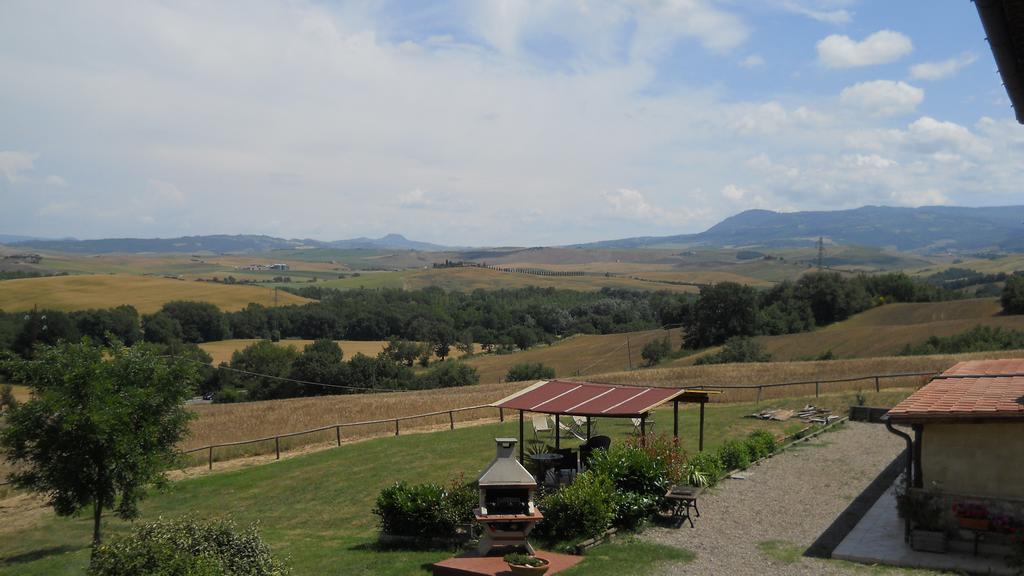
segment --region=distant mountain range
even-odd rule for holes
[[[730,217],[702,233],[665,236],[636,237],[574,245],[580,248],[638,248],[668,246],[749,247],[789,247],[814,245],[820,237],[833,244],[875,247],[920,252],[998,250],[1024,253],[1024,206],[971,208],[942,206],[914,208],[866,206],[855,209],[832,211],[778,212],[763,210],[749,210]],[[431,252],[457,250],[452,247],[410,240],[399,234],[390,234],[376,239],[363,237],[329,242],[309,239],[285,239],[262,235],[213,235],[160,239],[125,238],[88,240],[65,239],[52,240],[0,235],[0,243],[15,247],[76,253],[185,253],[202,252],[225,253],[255,253],[276,250],[309,248],[407,250]]]
[[[102,253],[192,253],[201,252],[224,253],[255,253],[275,250],[311,248],[363,249],[442,251],[447,247],[434,244],[409,240],[398,234],[389,234],[381,238],[373,239],[364,237],[328,242],[309,239],[285,239],[263,235],[218,235],[188,236],[176,238],[121,238],[86,240],[69,239],[55,240],[45,240],[14,236],[0,236],[0,243],[13,247],[73,253],[97,254]]]
[[[728,218],[702,233],[657,237],[636,237],[577,245],[590,248],[638,248],[669,245],[678,245],[734,247],[745,246],[784,247],[813,245],[820,237],[833,244],[893,248],[902,251],[968,251],[990,249],[1024,252],[1024,206],[971,208],[941,206],[913,208],[874,206],[867,206],[855,209],[832,211],[777,212],[765,210],[749,210]]]

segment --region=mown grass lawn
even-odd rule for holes
[[[450,550],[386,550],[376,546],[377,526],[370,509],[379,490],[397,480],[445,482],[461,475],[469,482],[488,464],[494,453],[493,437],[518,435],[518,420],[512,419],[503,423],[366,441],[267,464],[180,481],[147,500],[142,507],[142,519],[193,513],[203,517],[230,515],[241,523],[260,522],[262,533],[277,553],[288,556],[296,574],[425,575],[429,564],[452,555]],[[73,519],[60,519],[49,514],[33,527],[15,532],[0,532],[0,571],[5,574],[66,575],[85,573],[91,527],[88,515]],[[692,557],[685,551],[625,539],[594,550],[572,574],[603,575],[650,572],[653,564],[664,561],[683,561]],[[741,417],[755,410],[753,404],[708,405],[706,427],[706,448],[712,449],[726,439],[763,426],[782,434],[800,426],[796,423],[763,422]],[[692,407],[683,411],[681,432],[685,449],[696,451],[697,413]],[[621,438],[633,428],[627,421],[600,421],[598,431]],[[910,391],[887,390],[877,397],[868,395],[871,404],[890,404]],[[130,524],[109,518],[104,527],[108,538],[127,532]],[[655,432],[671,433],[671,410],[657,413]],[[765,406],[800,406],[814,399],[798,398],[761,403]],[[818,403],[838,407],[847,404],[851,395],[818,398]],[[527,421],[527,436],[533,436]]]

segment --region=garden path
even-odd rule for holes
[[[687,524],[678,529],[655,528],[645,532],[642,538],[694,551],[697,557],[692,563],[664,566],[663,574],[717,574],[765,576],[771,574],[802,575],[861,575],[874,573],[871,568],[850,563],[803,557],[803,552],[905,447],[904,442],[880,425],[850,422],[833,432],[828,432],[775,456],[744,472],[745,480],[725,479],[699,501],[702,516],[696,519],[696,529]],[[885,569],[884,574],[931,574],[927,572]]]

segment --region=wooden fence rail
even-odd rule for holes
[[[185,454],[207,452],[208,468],[212,469],[215,449],[274,441],[275,445],[275,456],[279,461],[281,452],[281,439],[334,430],[336,445],[341,446],[343,428],[394,423],[394,436],[400,435],[400,423],[404,421],[440,416],[447,414],[449,418],[449,430],[455,430],[455,413],[492,408],[486,404],[400,417],[345,423],[338,423],[311,429],[275,435],[254,439],[213,444],[186,450]],[[871,375],[833,379],[824,379],[768,384],[729,386],[725,387],[693,386],[687,388],[719,390],[724,393],[730,390],[757,390],[756,402],[761,402],[764,389],[815,385],[815,397],[820,395],[822,385],[873,380],[876,392],[880,391],[882,378],[895,378],[935,376],[940,372],[912,372]],[[504,421],[504,410],[498,407],[500,421]],[[0,486],[7,485],[9,481],[0,481]]]

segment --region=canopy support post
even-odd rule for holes
[[[561,433],[560,418],[560,414],[555,414],[555,446],[556,450],[560,449],[560,437]]]
[[[586,437],[588,441],[590,440],[591,436],[591,417],[587,415],[586,420]]]
[[[648,415],[645,411],[645,413],[641,414],[640,424],[641,440],[641,445],[646,445],[646,420]]]
[[[519,459],[521,463],[523,461],[524,453],[524,414],[523,410],[519,410]]]
[[[679,404],[678,400],[673,400],[673,435],[676,440],[678,440],[679,434]]]
[[[699,452],[702,452],[704,448],[704,433],[705,411],[705,406],[706,402],[705,399],[701,399],[700,403],[699,426]]]

